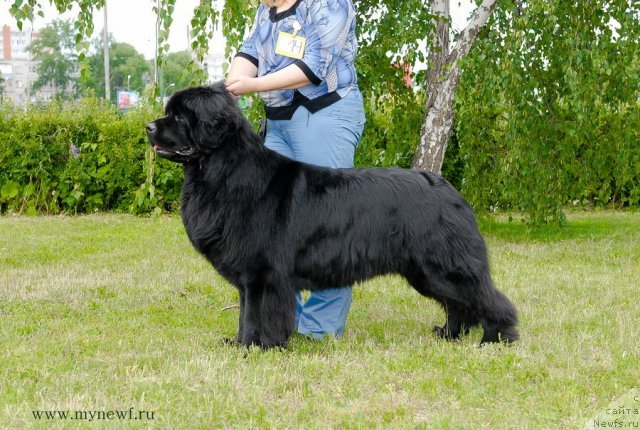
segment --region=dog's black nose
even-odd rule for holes
[[[146,126],[147,133],[152,134],[153,132],[154,134],[157,129],[155,122],[149,122]]]

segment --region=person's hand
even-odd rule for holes
[[[259,92],[257,78],[245,76],[238,76],[236,77],[228,77],[225,82],[225,85],[228,91],[237,96],[251,93]]]

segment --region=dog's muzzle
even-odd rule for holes
[[[158,156],[162,157],[174,162],[181,163],[186,163],[198,158],[199,152],[196,148],[192,147],[177,149],[166,148],[161,146],[157,143],[158,140],[156,135],[158,130],[156,123],[153,121],[146,124],[146,128],[148,139],[152,147]]]

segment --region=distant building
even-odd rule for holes
[[[210,53],[205,59],[203,65],[204,70],[207,72],[208,78],[209,83],[212,83],[224,79],[223,65],[225,61],[224,53]]]
[[[55,89],[48,85],[42,88],[35,94],[31,94],[31,85],[38,79],[37,68],[38,62],[33,60],[26,49],[34,39],[38,37],[38,33],[30,29],[24,31],[12,30],[8,25],[4,25],[0,37],[0,77],[3,81],[0,87],[0,97],[11,99],[15,105],[24,106],[28,103],[45,100],[49,100],[55,96]]]
[[[224,79],[224,70],[223,65],[226,63],[225,50],[226,43],[222,35],[218,33],[214,38],[209,41],[210,45],[209,53],[205,58],[202,65],[208,76],[208,83],[212,83]]]

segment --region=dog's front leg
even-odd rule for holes
[[[266,349],[275,347],[282,348],[286,347],[289,338],[294,328],[295,304],[295,290],[291,281],[283,277],[268,280],[265,284],[263,295],[261,311],[261,320],[262,322],[260,336],[261,346]]]
[[[234,342],[238,344],[242,343],[243,333],[244,319],[245,307],[246,307],[245,303],[246,295],[243,287],[241,286],[239,289],[239,316],[238,333]]]
[[[243,319],[241,332],[242,336],[241,344],[248,347],[254,345],[267,349],[275,347],[285,347],[293,330],[295,310],[295,291],[293,287],[293,283],[284,277],[271,274],[262,277],[247,285],[244,295],[244,307],[242,311]]]
[[[231,345],[238,345],[242,344],[244,321],[245,300],[246,296],[244,291],[244,287],[238,285],[239,297],[239,315],[238,332],[235,338],[223,338],[224,343]]]
[[[239,343],[247,347],[254,345],[261,346],[260,339],[260,330],[261,324],[260,317],[260,313],[263,291],[262,285],[255,283],[247,286],[243,293],[241,291],[241,309],[240,316],[241,320],[239,324]]]

